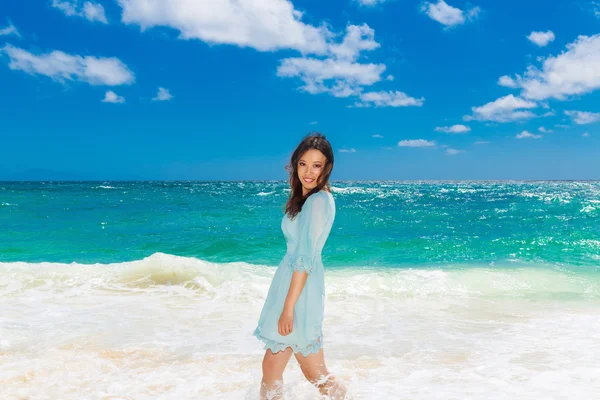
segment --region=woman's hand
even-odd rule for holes
[[[280,335],[285,336],[292,332],[293,326],[293,322],[294,314],[293,309],[288,310],[284,308],[279,320],[278,325],[278,331]]]

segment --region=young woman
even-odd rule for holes
[[[345,398],[346,388],[328,372],[324,360],[322,326],[325,296],[323,267],[321,253],[330,231],[335,217],[335,204],[330,189],[329,179],[334,163],[333,151],[330,144],[324,135],[316,133],[304,138],[292,155],[288,169],[291,192],[285,207],[285,213],[281,225],[287,244],[287,251],[275,272],[254,335],[265,343],[266,352],[262,364],[263,374],[260,393],[261,399],[281,399],[283,394],[283,372],[292,354],[294,354],[306,378],[320,390],[321,394],[337,399]]]

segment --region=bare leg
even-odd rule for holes
[[[311,353],[305,358],[301,353],[295,353],[296,358],[306,379],[318,388],[322,395],[328,395],[333,400],[341,400],[345,399],[347,390],[343,384],[332,375],[330,375],[325,365],[323,349],[321,348],[317,354]]]
[[[283,373],[292,354],[293,354],[292,349],[289,347],[284,350],[274,353],[269,349],[266,352],[262,363],[263,377],[261,382],[260,397],[261,400],[277,400],[282,399],[283,391]]]

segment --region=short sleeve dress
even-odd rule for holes
[[[287,251],[276,270],[260,315],[257,328],[252,334],[265,343],[264,349],[270,349],[274,353],[291,347],[294,353],[300,352],[305,357],[312,353],[317,353],[323,345],[322,325],[324,314],[325,289],[324,284],[324,271],[321,255],[322,250],[331,230],[335,216],[335,204],[332,194],[321,189],[307,198],[300,211],[293,220],[284,214],[281,227],[287,243]],[[294,308],[293,328],[290,334],[283,336],[278,333],[278,324],[288,292],[293,274],[296,270],[308,272],[308,277]]]

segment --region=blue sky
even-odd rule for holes
[[[312,0],[220,0],[197,2],[178,0],[32,0],[0,2],[0,120],[0,179],[58,177],[105,180],[130,179],[286,179],[284,166],[297,143],[310,131],[321,131],[331,140],[335,153],[334,180],[421,179],[600,179],[600,1],[506,1]]]

